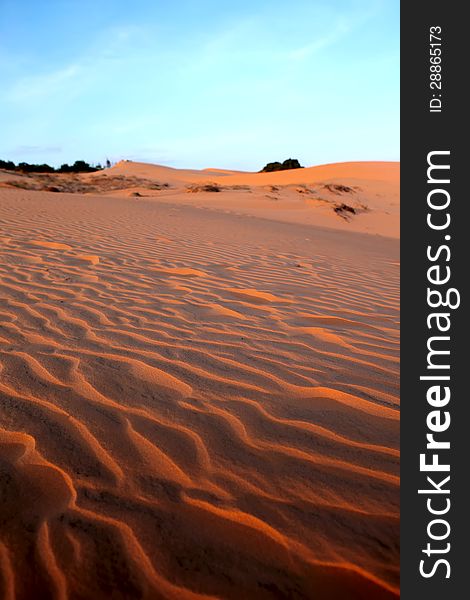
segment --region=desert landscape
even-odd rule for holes
[[[0,171],[0,598],[5,599],[249,599],[387,600],[399,597],[399,162],[341,163],[268,173],[216,170],[184,170],[124,160],[101,172],[81,174],[46,174]]]

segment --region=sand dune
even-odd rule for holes
[[[215,181],[223,181],[227,183],[262,185],[296,183],[294,184],[321,182],[341,178],[347,179],[385,181],[392,182],[397,186],[399,182],[399,162],[355,162],[335,163],[304,168],[265,173],[236,171],[217,169],[188,170],[131,161],[121,161],[110,169],[103,172],[110,175],[138,176],[157,180],[190,181],[207,179],[208,175],[213,175]]]
[[[237,199],[247,191],[189,194],[181,186],[208,178],[222,185],[357,184],[371,203],[377,194],[377,206],[397,201],[397,165],[344,165],[273,174],[184,172],[126,162],[111,169],[108,176],[136,176],[176,186],[153,196],[133,198],[0,189],[1,254],[0,269],[0,597],[9,599],[196,598],[258,599],[291,598],[360,600],[398,597],[398,349],[398,240],[353,232],[366,226],[358,213],[356,225],[332,212],[323,218],[333,230],[311,226],[305,206],[295,220],[270,208],[273,203],[256,190],[262,203],[237,207]],[[388,222],[373,233],[397,233]],[[284,201],[304,194],[285,188]],[[325,199],[339,195],[324,188]],[[388,221],[377,207],[376,219]]]
[[[220,211],[285,222],[314,225],[347,231],[353,231],[397,238],[399,234],[399,162],[367,162],[343,163],[269,173],[251,173],[214,169],[186,170],[128,161],[123,161],[99,173],[76,175],[24,175],[0,171],[0,186],[57,191],[154,198],[161,202],[184,204]]]
[[[188,204],[287,222],[316,225],[347,231],[355,231],[394,237],[399,237],[399,162],[361,162],[341,163],[268,173],[253,173],[208,169],[200,171],[183,170],[142,163],[123,161],[105,172],[107,176],[138,177],[150,180],[169,183],[171,188],[158,195],[159,199]],[[203,189],[196,195],[181,193],[185,187],[204,183],[219,186],[222,193],[205,193]],[[148,191],[137,188],[144,195],[148,195]]]

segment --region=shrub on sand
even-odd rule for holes
[[[300,164],[298,160],[290,158],[281,163],[277,161],[269,163],[260,171],[262,172],[271,172],[285,170],[303,168]]]
[[[220,192],[221,188],[218,184],[209,182],[210,183],[198,184],[190,185],[187,190],[189,193],[208,192]]]

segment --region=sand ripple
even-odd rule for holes
[[[0,264],[0,597],[8,599],[250,598],[389,599],[398,595],[398,285],[397,242],[328,231],[152,202],[3,190],[0,205],[2,257]]]

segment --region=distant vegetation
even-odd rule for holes
[[[272,162],[267,164],[260,172],[271,172],[285,170],[303,168],[300,164],[298,160],[296,159],[289,158],[282,163],[278,162]]]
[[[0,169],[2,169],[24,173],[69,173],[92,172],[100,171],[104,168],[99,164],[93,166],[82,160],[77,160],[73,165],[63,164],[60,168],[56,169],[47,164],[31,164],[24,162],[18,163],[17,165],[12,161],[8,161],[0,160]],[[107,161],[107,166],[111,164]]]

